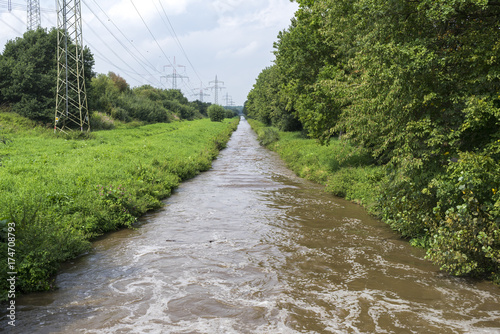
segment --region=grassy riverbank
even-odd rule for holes
[[[373,165],[369,152],[360,150],[337,138],[331,139],[328,146],[319,145],[316,140],[306,138],[299,132],[285,132],[266,126],[255,120],[247,120],[258,135],[259,141],[272,150],[277,152],[290,168],[300,177],[325,185],[325,190],[333,194],[347,199],[362,205],[372,214],[377,215],[376,207],[377,199],[380,195],[382,178],[385,174],[382,167]]]
[[[404,185],[411,186],[419,180],[417,176],[413,181],[387,167],[374,165],[368,152],[351,146],[348,141],[331,139],[328,146],[320,146],[316,140],[305,138],[300,132],[283,132],[254,120],[248,121],[257,133],[262,144],[277,152],[293,171],[302,177],[325,185],[326,191],[363,205],[371,213],[381,218],[403,237],[408,239],[413,246],[421,247],[427,249],[427,258],[451,274],[459,276],[467,276],[490,279],[500,286],[500,256],[498,231],[500,202],[495,182],[498,182],[498,165],[483,161],[465,154],[450,170],[437,175],[426,189],[409,194]],[[438,200],[436,208],[429,204],[435,191]],[[441,207],[449,207],[444,218],[440,211]],[[486,195],[494,195],[492,201],[485,200]]]
[[[89,249],[91,240],[105,232],[133,225],[137,218],[149,210],[159,208],[163,199],[182,181],[210,168],[211,162],[225,145],[237,125],[237,120],[226,120],[222,122],[212,122],[207,119],[185,122],[157,124],[92,133],[89,140],[70,140],[61,136],[57,137],[49,130],[37,127],[31,121],[11,113],[0,113],[0,234],[0,259],[5,267],[7,263],[6,256],[15,258],[15,267],[3,269],[1,275],[2,300],[6,297],[7,285],[7,272],[17,271],[16,289],[23,292],[46,290],[52,287],[52,278],[61,262],[75,257]],[[8,227],[15,236],[15,246],[8,250]]]

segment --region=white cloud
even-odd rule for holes
[[[185,95],[189,97],[192,88],[199,92],[199,80],[206,85],[218,75],[219,80],[225,81],[226,91],[238,105],[243,104],[247,95],[260,71],[271,64],[274,57],[272,53],[273,44],[279,31],[287,28],[298,5],[287,0],[161,0],[166,12],[184,51],[178,45],[168,24],[158,0],[132,0],[156,39],[155,41],[137,13],[130,0],[95,0],[106,14],[102,12],[93,0],[87,0],[82,6],[84,18],[83,32],[85,43],[90,44],[96,59],[95,71],[102,73],[113,71],[123,76],[132,86],[153,82],[159,86],[160,77],[173,69],[162,67],[172,62],[175,55],[178,64],[187,65],[185,74],[190,77],[189,82],[182,85]],[[18,19],[10,18],[4,13],[0,13],[0,51],[7,40],[18,36],[26,30],[24,23],[26,19],[24,10],[15,13]],[[41,0],[41,8],[52,8],[54,12],[45,12],[42,16],[42,26],[49,27],[55,25],[55,4],[53,0]],[[86,6],[90,6],[112,32],[129,51],[125,49],[91,13]],[[8,27],[4,29],[4,21],[19,31],[17,32]],[[163,79],[163,86],[171,86]],[[184,52],[188,55],[189,60],[184,56]],[[205,101],[213,99],[213,95]],[[130,50],[134,57],[129,55]]]
[[[151,20],[158,19],[158,15],[164,15],[163,12],[164,9],[168,16],[173,15],[178,15],[184,13],[188,4],[192,1],[188,0],[121,0],[121,1],[112,5],[108,10],[111,17],[119,21],[134,23],[139,19],[139,13],[147,22]]]
[[[240,58],[253,54],[257,49],[259,45],[260,44],[256,41],[252,41],[251,43],[245,46],[238,48],[229,48],[219,51],[216,56],[217,59],[234,58]]]

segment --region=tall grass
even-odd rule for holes
[[[32,122],[11,113],[0,112],[0,138],[5,138],[0,144],[0,261],[6,265],[7,245],[6,225],[15,223],[17,289],[24,292],[46,290],[52,287],[51,277],[55,274],[60,263],[76,256],[89,249],[91,240],[102,233],[122,227],[131,227],[139,216],[150,210],[161,207],[161,199],[169,195],[180,182],[210,168],[211,163],[237,126],[237,120],[227,120],[223,122],[211,122],[207,119],[166,124],[158,124],[96,132],[86,140],[72,140],[62,136],[55,136],[45,129],[35,127]],[[2,270],[0,280],[4,299],[6,290],[5,275],[9,270]]]
[[[320,145],[316,140],[305,137],[301,132],[284,132],[265,127],[262,123],[249,119],[249,123],[259,136],[259,140],[270,149],[277,152],[290,168],[300,177],[325,185],[325,190],[333,194],[364,205],[372,214],[376,214],[376,204],[381,190],[380,185],[385,173],[382,167],[373,165],[369,153],[353,146],[346,141],[333,138],[327,146]],[[270,139],[268,133],[272,134],[272,140]]]

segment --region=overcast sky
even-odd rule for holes
[[[82,0],[83,33],[84,43],[90,47],[96,61],[94,70],[99,73],[114,72],[124,77],[131,86],[147,84],[163,88],[171,88],[174,65],[177,73],[177,85],[191,101],[200,97],[200,87],[206,88],[215,86],[215,76],[221,82],[218,97],[219,104],[226,105],[226,93],[230,96],[235,105],[242,105],[261,70],[271,65],[274,58],[273,45],[279,31],[287,29],[298,5],[286,0],[95,0]],[[8,13],[8,0],[0,0],[0,47],[2,51],[7,40],[21,36],[26,30],[26,2],[22,0],[11,0],[12,11]],[[56,23],[56,0],[40,0],[43,27],[52,28]],[[202,92],[211,95],[202,97],[204,101],[214,103],[215,89],[207,89]]]

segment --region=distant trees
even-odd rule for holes
[[[40,29],[26,32],[23,37],[7,42],[3,54],[0,54],[0,105],[9,105],[13,111],[31,119],[45,123],[54,123],[57,70],[56,56],[57,42],[57,29],[48,30]],[[113,72],[97,75],[93,72],[94,58],[87,46],[84,50],[84,75],[86,82],[89,112],[93,113],[97,111],[124,122],[135,120],[151,123],[158,122],[169,122],[175,119],[190,120],[206,116],[207,109],[210,104],[197,101],[190,103],[180,90],[170,90],[155,88],[149,85],[131,88],[124,78]],[[100,117],[91,117],[95,122]]]
[[[100,74],[92,80],[91,87],[91,93],[89,96],[90,108],[107,114],[118,120],[127,121],[134,119],[150,123],[161,122],[169,122],[175,119],[181,119],[190,120],[203,117],[198,108],[200,106],[196,103],[190,103],[179,90],[166,90],[153,87],[149,85],[145,85],[131,89],[124,79],[111,71],[108,75]]]
[[[375,163],[387,165],[387,182],[379,208],[385,220],[405,237],[412,238],[428,248],[428,256],[444,268],[455,274],[490,275],[500,282],[500,141],[500,8],[498,1],[477,0],[421,1],[395,0],[297,0],[300,6],[289,29],[280,33],[275,44],[276,59],[273,66],[262,71],[249,95],[245,108],[247,115],[284,129],[283,120],[297,119],[308,135],[324,143],[339,132],[345,133],[344,138],[370,151]]]

